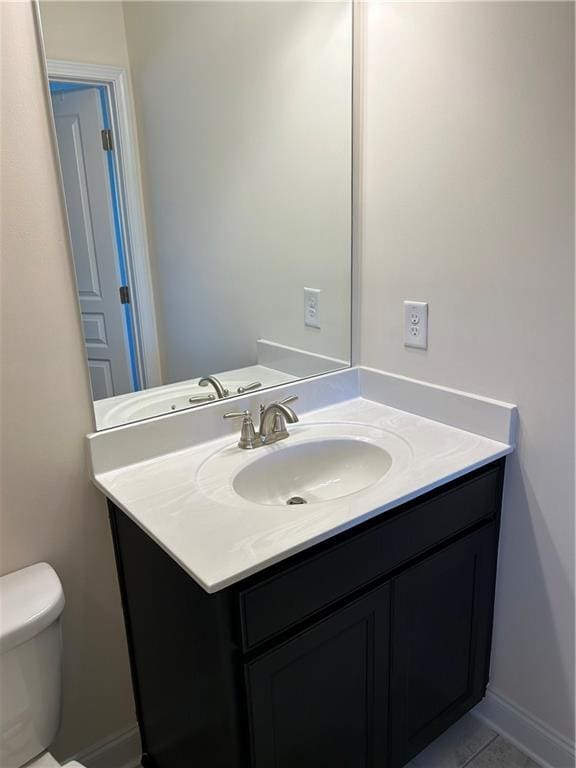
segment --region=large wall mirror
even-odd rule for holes
[[[350,362],[351,310],[352,2],[315,2],[172,2],[168,0],[115,2],[49,1],[39,3],[48,77],[97,425],[99,430],[349,366]]]

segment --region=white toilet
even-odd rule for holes
[[[46,751],[53,740],[60,724],[61,706],[61,638],[60,617],[64,607],[64,594],[59,578],[51,566],[46,563],[40,563],[0,577],[0,768],[60,768],[60,764]],[[68,762],[66,768],[82,768],[78,762]]]

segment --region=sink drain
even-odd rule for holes
[[[307,500],[302,497],[298,496],[292,496],[294,497],[289,498],[286,503],[288,505],[298,505],[307,504]]]

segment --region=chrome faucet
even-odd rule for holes
[[[299,422],[298,415],[287,405],[297,400],[298,396],[290,396],[279,402],[274,402],[264,406],[260,405],[260,426],[257,433],[255,429],[250,411],[234,412],[224,414],[224,419],[242,418],[241,436],[237,446],[242,449],[253,449],[265,445],[270,445],[289,436],[286,423],[295,423]]]
[[[199,387],[205,387],[210,385],[214,388],[217,398],[220,399],[226,398],[229,394],[229,391],[227,390],[216,376],[211,375],[201,378],[198,382]]]
[[[297,423],[299,420],[297,414],[287,405],[297,400],[297,396],[290,396],[279,402],[274,402],[266,406],[261,406],[260,411],[260,424],[259,431],[262,444],[271,444],[288,437],[287,423]]]

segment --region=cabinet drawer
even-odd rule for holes
[[[248,650],[337,601],[348,594],[436,546],[452,536],[496,515],[500,507],[504,462],[500,461],[402,507],[382,522],[372,521],[360,532],[348,532],[323,545],[317,553],[309,552],[307,558],[243,589],[238,591],[242,649]]]

